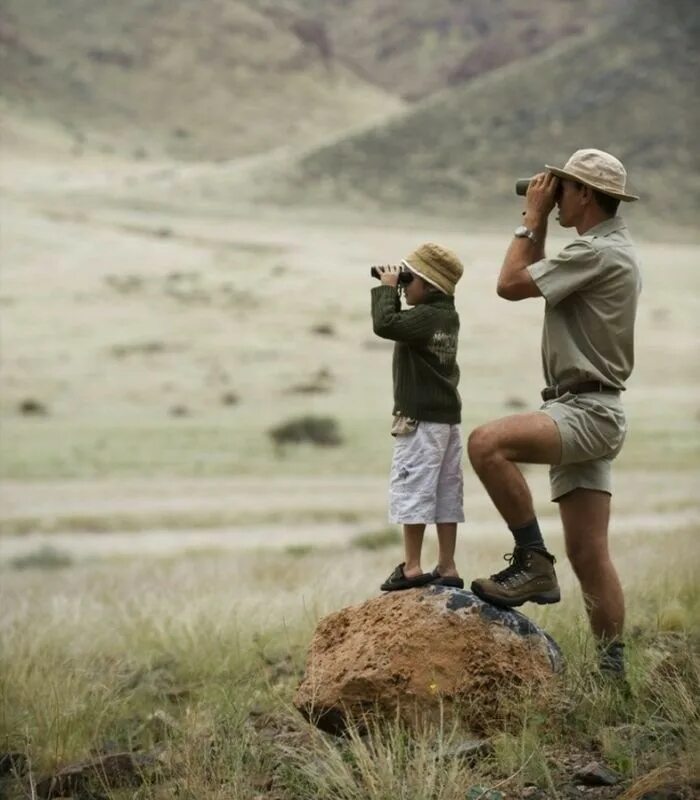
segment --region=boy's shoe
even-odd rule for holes
[[[464,588],[464,582],[462,578],[453,576],[441,576],[437,568],[435,568],[432,573],[432,579],[431,584],[462,589]]]
[[[560,599],[560,592],[554,568],[555,558],[543,549],[516,547],[513,553],[503,556],[509,563],[508,567],[486,579],[477,579],[471,584],[471,589],[478,597],[497,606],[510,607],[519,606],[528,601],[543,604],[557,603]]]
[[[380,587],[382,591],[391,591],[404,590],[424,586],[430,583],[433,579],[432,573],[422,573],[420,576],[410,577],[405,576],[404,571],[405,562],[401,562],[394,570],[391,574]]]

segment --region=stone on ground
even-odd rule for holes
[[[457,718],[471,730],[480,734],[501,728],[524,702],[543,703],[556,683],[554,678],[563,665],[560,650],[552,638],[520,612],[494,607],[467,591],[437,586],[387,594],[329,615],[319,622],[308,653],[305,674],[293,702],[304,716],[323,730],[341,734],[350,723],[364,729],[368,718],[400,719],[412,726]]]

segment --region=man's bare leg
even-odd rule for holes
[[[535,412],[508,417],[494,421],[478,428],[470,435],[468,446],[470,460],[496,507],[510,528],[516,545],[509,566],[488,578],[476,578],[471,585],[472,591],[482,599],[497,605],[514,607],[530,601],[542,604],[559,602],[560,592],[554,568],[554,558],[546,550],[535,514],[530,490],[516,462],[558,464],[561,458],[561,439],[557,426],[547,414]]]
[[[560,499],[559,506],[564,530],[567,554],[582,589],[592,630],[597,639],[604,643],[618,640],[622,637],[625,615],[624,597],[617,572],[610,558],[608,547],[608,528],[610,512],[610,496],[604,492],[577,488]]]
[[[438,558],[437,571],[441,577],[459,577],[454,559],[456,543],[457,529],[457,523],[436,523],[438,542]]]
[[[425,524],[404,524],[403,528],[405,555],[404,575],[408,578],[416,577],[423,574],[421,563],[421,554],[425,528]]]
[[[468,452],[471,463],[494,503],[509,527],[516,528],[526,524],[535,517],[533,502],[529,488],[516,462],[548,464],[558,464],[561,458],[561,438],[555,422],[547,415],[541,412],[534,412],[506,417],[483,425],[473,431],[468,439]]]

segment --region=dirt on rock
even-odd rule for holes
[[[340,734],[350,722],[364,728],[368,717],[396,718],[397,714],[411,726],[456,716],[474,732],[482,733],[502,727],[527,702],[543,702],[557,684],[554,678],[562,661],[556,644],[524,615],[490,606],[466,591],[431,587],[388,594],[326,616],[318,625],[310,647],[305,674],[294,701],[300,712],[321,729]]]

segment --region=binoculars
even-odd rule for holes
[[[521,196],[525,196],[532,178],[522,178],[515,181],[515,194]],[[555,195],[555,199],[559,199],[560,194],[561,190],[561,183],[562,182],[558,181]]]
[[[405,285],[411,282],[414,278],[414,274],[410,271],[402,267],[398,274],[398,282]],[[372,266],[370,272],[370,276],[379,279],[381,278],[379,270],[376,266]]]

